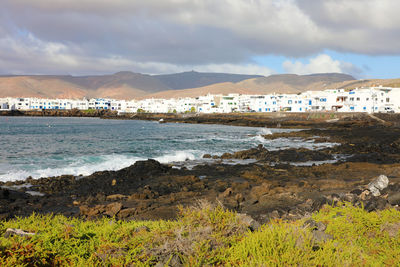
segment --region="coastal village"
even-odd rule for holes
[[[357,88],[352,90],[340,89],[332,89],[321,91],[308,91],[297,94],[279,94],[257,95],[233,94],[224,95],[220,94],[210,94],[193,98],[187,97],[183,98],[161,99],[152,98],[140,100],[121,100],[100,98],[82,99],[55,99],[33,98],[26,97],[22,98],[0,98],[0,110],[69,110],[73,109],[84,110],[107,110],[116,111],[119,113],[135,113],[139,112],[160,113],[220,113],[243,112],[322,112],[326,111],[335,112],[393,113],[400,113],[400,88],[377,86],[379,87],[369,87]]]

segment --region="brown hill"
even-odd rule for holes
[[[0,97],[31,97],[52,98],[56,97],[63,98],[82,98],[87,95],[87,90],[75,84],[70,83],[62,80],[56,77],[46,77],[46,78],[39,76],[15,76],[13,77],[0,77]]]
[[[226,94],[230,93],[249,94],[287,93],[297,93],[309,90],[320,90],[330,88],[351,88],[376,85],[393,86],[400,87],[400,79],[386,79],[356,80],[350,75],[336,73],[304,75],[287,74],[267,76],[227,74],[219,73],[208,73],[188,72],[166,75],[148,75],[130,72],[121,72],[111,75],[89,76],[76,77],[72,76],[0,76],[0,97],[27,97],[62,98],[105,97],[119,99],[148,98],[148,97],[163,98],[192,97],[209,94]],[[190,86],[189,89],[180,89]]]
[[[213,94],[226,94],[230,93],[247,94],[259,94],[282,93],[298,93],[309,90],[319,90],[329,88],[333,88],[332,86],[338,85],[346,82],[350,83],[355,81],[353,77],[348,75],[342,74],[332,73],[330,74],[319,74],[305,75],[285,74],[268,76],[245,80],[237,83],[220,83],[198,88],[194,88],[182,90],[173,90],[165,91],[148,95],[145,97],[163,98],[194,97],[210,93]]]
[[[38,76],[0,76],[0,97],[37,97],[60,98],[105,97],[120,99],[129,99],[143,97],[149,94],[155,93],[163,91],[179,89],[183,86],[187,86],[191,88],[222,82],[238,82],[249,78],[262,77],[258,75],[244,75],[234,74],[187,72],[165,75],[151,75],[129,72],[119,72],[111,75],[89,76],[73,77],[75,76],[50,76],[46,75]]]

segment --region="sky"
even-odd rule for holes
[[[286,73],[303,74],[337,72],[350,74],[359,79],[376,78],[400,78],[400,1],[392,0],[177,0],[2,0],[0,12],[0,74],[43,74],[96,75],[127,71],[152,74],[160,74],[190,71],[235,73],[268,75]]]

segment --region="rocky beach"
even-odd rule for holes
[[[325,204],[333,205],[339,201],[346,201],[370,211],[379,210],[391,207],[397,208],[400,203],[400,116],[392,114],[355,115],[318,113],[299,116],[295,114],[267,116],[233,114],[221,116],[213,115],[179,117],[173,114],[161,117],[168,122],[203,123],[215,123],[252,126],[302,128],[302,131],[284,132],[262,136],[271,141],[284,137],[298,138],[305,142],[334,142],[336,146],[313,150],[303,148],[269,151],[261,144],[251,149],[218,155],[207,154],[203,156],[213,160],[188,168],[171,164],[163,164],[151,159],[137,162],[131,166],[117,171],[100,171],[87,176],[67,175],[36,179],[29,178],[23,181],[2,182],[0,194],[0,218],[4,220],[20,216],[29,216],[32,212],[45,214],[52,213],[91,219],[98,217],[114,217],[125,220],[139,220],[174,219],[178,215],[178,206],[190,206],[203,199],[213,203],[220,203],[228,209],[249,215],[257,222],[264,223],[274,218],[293,219],[302,218],[318,210]],[[389,182],[375,193],[370,182],[376,182],[380,175],[386,176]],[[161,115],[139,114],[131,118],[159,120]],[[248,160],[247,164],[234,164],[225,162],[233,159]],[[126,116],[122,116],[118,119],[131,119]]]

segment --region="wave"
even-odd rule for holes
[[[189,160],[194,160],[201,157],[205,153],[201,151],[189,150],[185,151],[175,151],[171,153],[157,157],[153,158],[161,163],[179,162]]]
[[[262,128],[259,133],[261,135],[271,135],[272,133],[271,129],[267,128]]]
[[[141,158],[136,157],[132,157],[124,155],[102,155],[104,156],[80,157],[74,160],[68,159],[64,160],[70,162],[68,165],[58,168],[50,168],[52,167],[38,169],[34,170],[22,170],[10,171],[5,174],[0,175],[0,181],[4,182],[9,181],[23,180],[30,176],[35,179],[46,177],[50,177],[64,175],[89,175],[97,171],[112,170],[116,170],[124,168],[129,166]]]
[[[12,170],[4,174],[0,175],[0,181],[4,182],[11,181],[24,180],[30,176],[35,179],[46,177],[51,177],[63,175],[74,175],[76,176],[81,175],[86,176],[98,171],[106,171],[104,170],[115,171],[128,167],[140,160],[147,160],[147,158],[128,155],[121,155],[114,154],[108,155],[86,157],[82,157],[74,159],[66,159],[66,161],[71,162],[67,165],[59,168],[44,168],[33,170]],[[200,151],[191,150],[187,151],[170,151],[172,152],[153,158],[162,163],[178,162],[188,160],[194,160],[201,157],[205,152]]]

